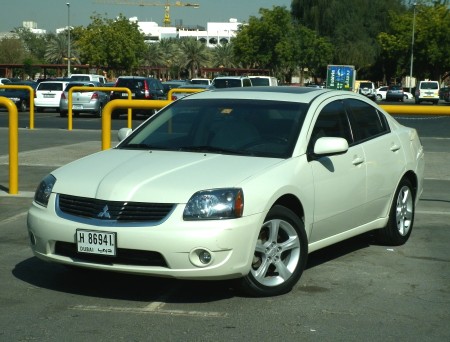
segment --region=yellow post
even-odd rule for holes
[[[30,116],[30,120],[29,127],[30,129],[34,129],[34,90],[31,86],[23,85],[0,85],[0,89],[21,89],[28,90],[30,94],[29,100]]]
[[[68,94],[68,130],[72,130],[73,106],[73,101],[72,96],[74,91],[115,91],[126,92],[128,96],[128,100],[132,100],[132,94],[130,89],[123,87],[99,87],[79,86],[75,86],[70,88]],[[128,128],[132,128],[132,116],[131,107],[128,110]]]
[[[9,113],[9,194],[18,194],[18,111],[16,106],[13,101],[9,99],[4,97],[0,97],[0,105],[6,107]]]
[[[207,89],[189,88],[177,89],[179,88],[172,88],[174,89],[170,89],[167,95],[167,100],[173,101],[172,100],[172,94],[175,93],[192,93],[201,92],[207,90]]]
[[[104,107],[102,117],[102,150],[110,149],[111,145],[111,118],[113,110],[119,108],[146,109],[160,109],[171,103],[173,101],[165,100],[121,100],[112,100]]]

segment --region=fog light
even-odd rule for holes
[[[214,256],[212,252],[204,248],[199,247],[192,250],[189,254],[189,259],[190,261],[194,266],[202,268],[212,264],[214,260]]]
[[[198,255],[199,259],[201,263],[206,264],[210,263],[212,258],[211,254],[207,251],[206,250],[202,250]]]

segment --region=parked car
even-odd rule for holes
[[[0,78],[0,85],[6,85],[11,83],[11,80],[7,78]]]
[[[120,76],[116,82],[116,87],[124,87],[131,90],[133,99],[162,100],[167,99],[165,91],[161,81],[155,78],[135,76]],[[124,92],[115,91],[110,94],[110,100],[119,99],[128,99],[128,93]],[[115,118],[122,114],[126,113],[128,109],[113,110],[112,117]],[[133,110],[134,113],[139,113],[148,115],[154,113],[154,110]]]
[[[450,87],[448,86],[446,86],[441,88],[439,93],[440,99],[445,101],[446,102],[450,102]]]
[[[30,107],[30,91],[26,89],[0,89],[0,96],[8,98],[14,102],[19,112],[23,112],[27,111]],[[37,83],[33,81],[22,81],[18,82],[14,82],[8,83],[5,85],[12,86],[16,85],[21,86],[29,86],[35,90],[37,86]],[[33,97],[32,100],[33,102]]]
[[[35,111],[42,111],[46,109],[53,109],[57,112],[61,111],[60,110],[60,104],[61,96],[66,86],[70,82],[66,81],[58,81],[43,81],[39,83],[36,89],[34,101]]]
[[[402,125],[375,103],[354,92],[300,87],[239,87],[201,92],[176,100],[162,109],[133,131],[127,127],[118,131],[120,142],[116,147],[88,156],[57,169],[45,176],[37,188],[27,221],[31,248],[38,258],[75,267],[166,277],[205,280],[233,278],[244,291],[255,296],[279,295],[288,291],[296,284],[305,268],[309,253],[371,230],[379,241],[388,245],[401,245],[407,241],[413,228],[415,208],[423,189],[424,165],[424,150],[416,130]]]
[[[401,85],[390,85],[386,93],[386,100],[389,101],[404,101],[405,97],[404,91]]]
[[[189,83],[192,84],[209,85],[211,85],[212,81],[211,79],[207,78],[192,78]]]
[[[192,89],[201,91],[209,89],[209,85],[205,84],[187,84],[177,87],[176,89],[180,90],[187,89]],[[172,93],[172,100],[176,100],[188,95],[192,94],[192,92],[178,92],[178,91]]]
[[[249,77],[243,76],[217,76],[213,81],[210,87],[211,89],[220,88],[246,87],[251,87],[252,83]]]
[[[378,101],[386,100],[386,95],[388,88],[388,86],[381,86],[375,90],[376,96]]]
[[[102,83],[100,84],[104,84],[107,82],[106,77],[102,75],[90,74],[71,74],[70,78],[70,82],[84,82],[88,81]]]
[[[267,76],[249,76],[249,77],[251,80],[253,86],[278,86],[278,81],[275,77]]]
[[[162,82],[163,87],[165,95],[172,89],[175,88],[177,88],[188,83],[184,80],[174,80],[170,81],[166,81]]]
[[[435,104],[438,104],[439,100],[439,82],[437,81],[432,81],[428,80],[426,81],[420,81],[418,86],[416,89],[415,100],[416,104],[420,104],[422,102],[431,102]]]
[[[386,100],[386,94],[388,90],[389,87],[387,86],[383,86],[378,88],[377,88],[375,92],[376,92],[377,100],[379,101]],[[403,91],[403,99],[406,100],[410,99],[414,99],[414,97],[411,93],[404,90]],[[396,100],[398,100],[397,98]]]
[[[103,108],[109,100],[109,93],[99,90],[76,90],[72,92],[72,112],[76,117],[81,113],[90,113],[97,117],[101,117]],[[61,96],[60,105],[60,116],[63,117],[67,116],[68,108],[69,90],[74,87],[103,87],[101,82],[72,82],[68,83]]]
[[[374,101],[377,99],[375,86],[373,82],[367,81],[362,81],[359,83],[359,87],[358,90],[359,94],[363,95]]]

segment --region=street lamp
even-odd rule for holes
[[[70,25],[70,3],[66,3],[68,10],[68,17],[67,22],[68,20],[68,43],[67,54],[68,54],[67,58],[68,62],[67,71],[67,77],[70,77],[70,73],[71,55],[71,44]]]
[[[410,71],[409,87],[409,91],[411,94],[412,87],[412,83],[413,65],[413,54],[414,44],[415,30],[415,26],[416,8],[416,3],[413,3],[413,18],[412,33],[411,52]]]

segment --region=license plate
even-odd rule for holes
[[[116,233],[111,232],[97,231],[93,231],[77,229],[76,232],[76,237],[77,251],[81,253],[95,254],[102,255],[112,256],[116,256]]]
[[[46,98],[53,98],[56,96],[53,94],[43,94],[43,97]]]
[[[74,105],[73,104],[72,109],[79,109],[77,110],[82,109],[83,109],[83,106],[81,105]]]

